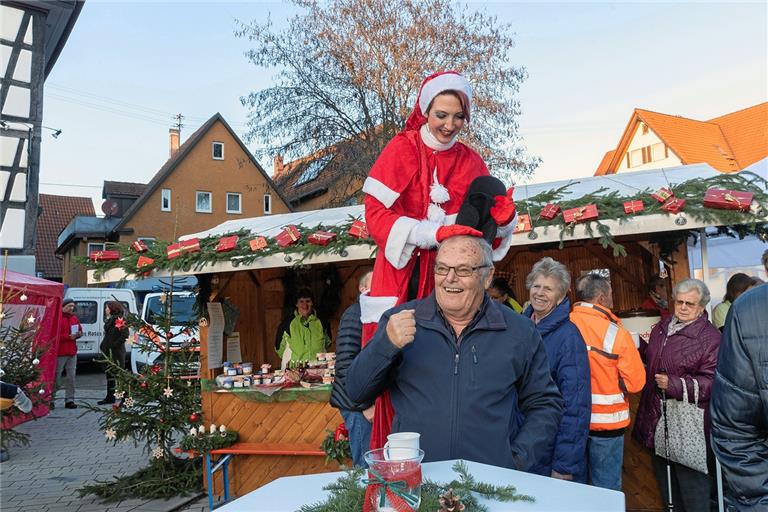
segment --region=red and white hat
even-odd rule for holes
[[[429,106],[435,97],[444,91],[453,90],[459,92],[466,98],[465,105],[466,110],[465,115],[467,121],[469,121],[471,108],[472,96],[472,89],[470,84],[467,79],[456,71],[444,71],[436,73],[425,78],[421,85],[415,106],[406,124],[406,130],[411,129],[418,129],[427,122],[426,114]]]

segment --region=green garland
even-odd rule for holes
[[[487,512],[488,508],[478,502],[476,494],[486,499],[504,502],[515,502],[520,501],[535,502],[535,497],[517,494],[517,489],[513,485],[500,486],[479,482],[469,473],[469,469],[464,461],[457,461],[451,468],[459,475],[459,479],[446,484],[437,483],[430,480],[424,480],[421,489],[421,501],[418,512],[434,512],[440,509],[439,496],[451,488],[456,495],[462,496],[461,500],[465,507],[465,512]],[[367,471],[357,468],[346,472],[338,480],[324,487],[331,494],[327,500],[313,504],[302,506],[298,512],[359,512],[363,509],[366,488],[360,481]]]
[[[180,448],[185,451],[191,451],[200,456],[204,453],[216,449],[227,448],[236,442],[238,435],[236,431],[228,430],[224,432],[216,430],[212,433],[203,431],[201,434],[198,430],[194,435],[190,433],[186,434],[180,442]]]
[[[348,246],[364,244],[372,246],[372,257],[377,249],[372,238],[360,239],[349,235],[349,228],[356,219],[350,216],[348,222],[333,226],[318,226],[311,228],[297,225],[301,238],[296,244],[281,248],[273,238],[267,238],[267,247],[254,253],[248,243],[258,236],[245,229],[200,239],[200,251],[181,255],[173,259],[168,259],[166,249],[171,242],[156,241],[146,253],[138,254],[127,244],[107,243],[107,249],[120,251],[120,260],[95,262],[83,257],[75,259],[90,269],[96,270],[97,279],[107,270],[121,268],[129,275],[155,270],[178,271],[200,270],[213,263],[229,261],[234,267],[251,264],[256,259],[275,254],[285,254],[286,260],[299,266],[309,258],[322,254],[343,254]],[[764,240],[768,240],[768,225],[762,220],[768,208],[768,181],[752,172],[744,171],[736,174],[723,174],[706,179],[694,179],[668,186],[677,198],[686,200],[685,212],[687,216],[706,224],[718,225],[721,233],[742,238],[748,235],[755,235]],[[609,227],[602,221],[612,219],[622,224],[633,218],[656,214],[675,215],[663,210],[660,203],[649,197],[653,190],[645,189],[632,196],[622,196],[606,187],[578,198],[563,200],[569,188],[580,182],[575,181],[561,187],[545,191],[517,203],[517,212],[530,215],[533,228],[555,229],[559,231],[561,249],[567,236],[573,235],[575,225],[565,221],[561,214],[550,220],[538,218],[540,211],[547,203],[558,203],[563,211],[593,203],[598,207],[599,219],[582,223],[590,238],[597,238],[604,248],[612,247],[614,256],[627,255],[624,247],[615,241]],[[758,207],[756,211],[747,212],[703,207],[703,200],[706,189],[715,188],[752,192]],[[328,231],[337,235],[336,239],[325,246],[307,243],[307,237],[317,231]],[[239,236],[236,249],[226,252],[216,252],[215,248],[222,236]],[[644,210],[634,214],[625,213],[623,207],[625,201],[643,199]],[[155,260],[153,264],[137,269],[137,261],[141,255]],[[538,235],[532,231],[528,236],[533,239]]]
[[[693,179],[677,184],[670,184],[669,188],[676,198],[687,200],[684,210],[687,216],[703,223],[722,226],[721,231],[732,236],[742,237],[753,234],[764,240],[768,239],[768,226],[761,219],[766,213],[768,206],[768,181],[756,174],[745,170],[736,174],[723,174],[706,179]],[[650,197],[654,190],[645,188],[632,196],[621,196],[616,192],[604,187],[576,199],[562,200],[568,189],[579,182],[574,181],[556,189],[547,190],[517,203],[517,209],[520,214],[530,214],[533,229],[539,227],[559,229],[560,234],[560,248],[564,246],[565,236],[574,234],[575,225],[566,223],[561,214],[550,220],[542,219],[537,216],[547,203],[558,203],[562,211],[594,203],[598,206],[599,220],[582,223],[591,239],[597,236],[603,248],[612,247],[614,256],[627,254],[623,246],[614,241],[610,228],[600,220],[615,220],[622,224],[633,218],[655,214],[674,215],[662,209],[662,204]],[[754,201],[759,205],[756,213],[705,207],[703,203],[705,192],[711,188],[754,192]],[[634,214],[625,214],[623,206],[626,201],[643,199],[644,210]]]

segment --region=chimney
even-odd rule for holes
[[[171,158],[178,152],[180,143],[180,129],[176,128],[169,128],[169,158]]]
[[[284,165],[283,158],[281,154],[277,154],[274,159],[273,164],[273,176],[277,176],[283,171]]]

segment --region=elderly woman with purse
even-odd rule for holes
[[[709,440],[710,425],[709,410],[710,393],[717,363],[721,334],[709,321],[705,308],[710,300],[710,291],[701,280],[687,279],[677,283],[673,291],[674,314],[658,323],[652,330],[647,344],[641,342],[640,353],[646,363],[647,381],[640,400],[633,435],[642,445],[652,451],[653,468],[663,498],[667,506],[672,502],[676,510],[687,512],[710,511],[711,472],[708,467],[713,461]]]

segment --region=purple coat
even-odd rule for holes
[[[667,336],[667,327],[674,317],[671,316],[659,322],[652,330],[648,344],[641,343],[640,352],[646,364],[647,381],[642,393],[633,431],[633,436],[648,449],[654,450],[654,432],[661,416],[660,396],[655,385],[654,375],[660,373],[660,369],[665,368],[670,379],[667,394],[668,399],[682,400],[682,384],[680,377],[686,379],[689,401],[693,400],[693,386],[692,379],[697,379],[699,387],[699,407],[704,409],[705,434],[708,444],[710,427],[709,402],[714,375],[717,364],[721,333],[709,321],[705,311],[697,320],[671,336]]]

